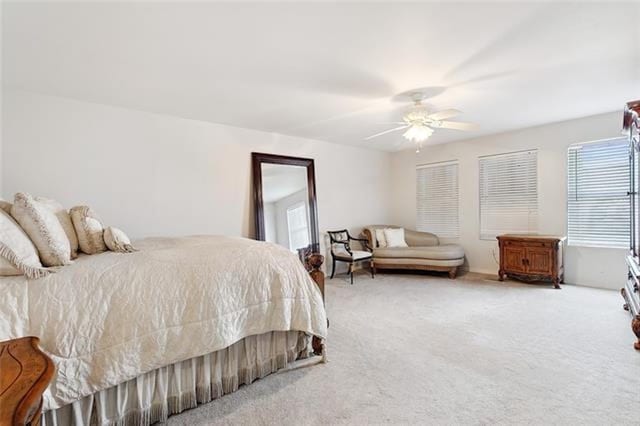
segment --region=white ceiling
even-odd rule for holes
[[[393,3],[178,3],[18,3],[4,2],[2,15],[3,83],[7,86],[90,101],[273,132],[387,150],[404,149],[400,132],[365,142],[363,138],[391,127],[388,123],[400,119],[404,105],[393,101],[393,95],[418,87],[440,87],[428,103],[435,109],[455,107],[465,112],[457,119],[478,123],[481,129],[468,134],[450,130],[436,130],[429,143],[439,143],[621,109],[624,102],[640,97],[640,3],[512,3],[498,2],[405,4]]]

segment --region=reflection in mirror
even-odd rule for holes
[[[307,182],[307,167],[278,164],[261,163],[262,187],[265,240],[284,246],[294,252],[309,245],[311,240]]]
[[[252,165],[256,239],[268,241],[282,246],[304,258],[312,253],[319,253],[319,242],[317,205],[315,183],[315,171],[313,159],[262,153],[252,153]]]

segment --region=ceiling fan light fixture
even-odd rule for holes
[[[417,143],[421,143],[427,140],[433,133],[433,129],[427,126],[421,125],[412,125],[403,135],[403,137],[412,142]]]

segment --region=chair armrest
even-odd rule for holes
[[[373,232],[368,228],[364,228],[361,235],[365,235],[364,236],[367,241],[367,245],[370,247],[375,247],[376,245],[375,237],[374,232]]]
[[[440,244],[438,237],[434,234],[427,232],[422,232],[410,230],[405,230],[405,240],[408,246],[413,247],[417,247],[436,246]]]
[[[369,240],[366,238],[358,238],[350,237],[350,240],[361,242],[364,247],[367,250],[371,252],[372,252],[372,249],[369,244]]]

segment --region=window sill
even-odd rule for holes
[[[605,246],[601,245],[581,244],[572,244],[568,243],[567,247],[581,248],[596,249],[602,249],[623,250],[629,250],[628,246],[623,247]]]

